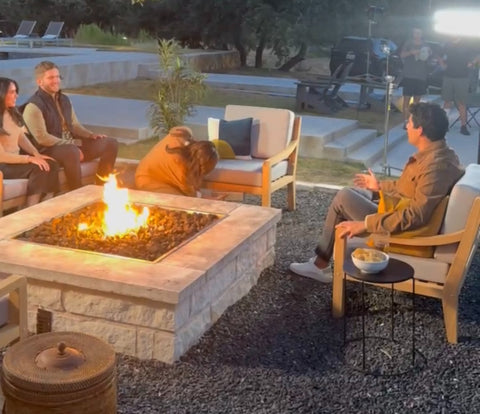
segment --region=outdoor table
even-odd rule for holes
[[[394,328],[394,284],[412,279],[412,293],[411,297],[412,303],[412,367],[416,366],[415,365],[415,285],[414,270],[412,266],[398,259],[390,258],[387,266],[384,270],[377,273],[365,273],[359,270],[353,263],[351,256],[351,251],[349,251],[345,259],[343,267],[344,275],[344,308],[346,300],[347,275],[361,282],[362,311],[361,309],[362,333],[361,337],[362,345],[362,371],[366,373],[366,359],[365,342],[366,338],[365,325],[365,291],[364,287],[365,283],[391,284],[391,335],[390,340],[395,343]],[[344,324],[344,345],[348,344],[347,333],[347,321],[346,311],[343,318]]]

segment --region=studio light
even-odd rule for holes
[[[465,8],[463,9],[457,9],[446,9],[437,11],[433,16],[434,26],[434,30],[440,33],[457,36],[474,37],[480,37],[479,25],[480,19],[480,8],[470,9]]]

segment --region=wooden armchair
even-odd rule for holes
[[[234,105],[227,105],[225,112],[225,119],[230,121],[249,117],[253,117],[252,132],[252,159],[223,159],[219,161],[215,169],[204,178],[203,187],[210,190],[225,192],[236,192],[260,195],[262,199],[262,206],[271,206],[271,193],[287,185],[288,197],[288,210],[294,210],[296,203],[296,190],[295,185],[296,171],[301,125],[301,117],[296,117],[292,111],[284,109]]]
[[[480,164],[471,164],[467,168],[465,174],[455,185],[451,192],[441,231],[437,236],[406,238],[392,237],[388,240],[390,244],[409,246],[435,246],[435,252],[432,258],[415,257],[402,254],[390,253],[390,256],[404,261],[410,264],[415,269],[415,293],[440,299],[442,304],[447,340],[451,343],[457,343],[458,337],[458,301],[460,292],[478,245],[480,234],[479,230],[480,220]],[[344,313],[344,282],[343,262],[346,254],[350,254],[351,248],[362,245],[365,239],[355,238],[348,241],[341,238],[336,233],[334,259],[334,271],[332,301],[332,312],[334,317],[341,317]],[[412,284],[408,281],[395,284],[395,289],[402,291],[411,292]],[[377,285],[383,287],[387,285]]]
[[[0,280],[0,348],[9,344],[17,338],[24,339],[27,335],[27,280],[24,276],[12,275]]]

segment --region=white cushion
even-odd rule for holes
[[[268,158],[277,154],[287,147],[291,139],[294,121],[294,114],[291,110],[284,109],[237,105],[226,105],[224,118],[227,120],[233,120],[251,117],[258,121],[252,124],[251,147],[251,154],[253,158]]]
[[[451,192],[443,224],[440,233],[443,234],[455,232],[464,228],[474,200],[478,196],[480,196],[480,165],[476,164],[471,164],[466,167],[465,173],[454,186]],[[434,258],[451,263],[458,244],[453,245],[439,246],[435,249]]]
[[[21,196],[26,195],[27,190],[28,180],[26,179],[4,179],[3,182],[4,190],[3,195],[3,199],[6,200],[12,199]]]
[[[255,159],[250,160],[222,159],[224,160],[219,160],[214,170],[204,177],[204,181],[227,183],[232,184],[249,185],[257,187],[262,187],[262,169],[263,161]],[[282,161],[271,168],[271,181],[273,182],[286,174],[288,166],[288,161]]]

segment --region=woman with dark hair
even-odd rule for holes
[[[193,138],[191,130],[187,127],[182,126],[172,128],[167,136],[154,146],[146,156],[140,161],[135,174],[135,184],[137,189],[157,192],[191,196],[197,196],[204,176],[213,170],[218,160],[218,155],[214,145],[209,141],[197,141]]]
[[[50,157],[41,154],[25,135],[26,129],[21,115],[15,107],[18,94],[18,84],[12,79],[0,77],[0,169],[5,179],[13,179],[24,178],[28,179],[27,190],[27,206],[38,203],[43,198],[51,197],[59,189],[58,174],[58,164]],[[25,154],[20,154],[21,149]]]

